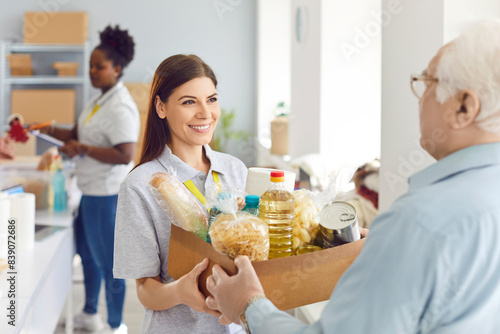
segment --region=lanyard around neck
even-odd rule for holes
[[[84,125],[88,125],[87,124],[90,120],[97,112],[101,106],[102,106],[116,94],[120,89],[117,89],[113,92],[112,92],[105,98],[99,103],[97,103],[97,100],[93,109],[89,114],[86,119],[84,123]]]
[[[204,206],[206,205],[206,200],[204,196],[195,185],[192,180],[187,181],[183,183]],[[217,188],[218,192],[221,192],[222,190],[220,179],[217,172],[213,171],[212,172],[213,178]]]

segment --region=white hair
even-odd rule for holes
[[[475,91],[480,100],[481,110],[476,120],[477,124],[484,130],[491,133],[500,134],[500,19],[485,19],[475,23],[470,26],[444,50],[437,66],[436,73],[439,84],[436,90],[437,100],[442,104],[448,99],[462,90],[470,89]]]

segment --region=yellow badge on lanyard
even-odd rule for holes
[[[204,196],[194,184],[191,179],[183,183],[204,206],[206,205],[206,200]],[[220,180],[217,172],[214,171],[212,172],[214,181],[217,187],[218,192],[222,192],[222,188]]]
[[[97,104],[92,111],[93,112],[90,112],[85,121],[84,124],[85,125],[89,122],[91,118],[95,115],[98,110],[100,106],[101,105]]]

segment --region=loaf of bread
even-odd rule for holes
[[[210,227],[209,233],[214,249],[229,256],[232,260],[238,255],[247,255],[251,261],[260,261],[268,259],[269,249],[269,232],[268,225],[258,217],[245,213],[238,212],[236,215],[228,214],[220,214]]]
[[[183,184],[175,177],[169,174],[160,172],[152,175],[150,181],[152,187],[152,191],[161,207],[162,207],[173,224],[181,228],[194,234],[204,240],[207,240],[207,230],[208,222],[207,211],[203,206],[199,204],[195,198]]]

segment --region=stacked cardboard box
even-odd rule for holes
[[[11,113],[16,114],[21,114],[24,118],[25,124],[40,123],[51,120],[55,120],[59,124],[73,124],[75,120],[75,103],[76,95],[74,89],[42,89],[38,90],[26,89],[21,90],[12,90]]]
[[[87,13],[83,12],[26,12],[24,16],[24,24],[23,39],[24,43],[41,44],[83,44],[87,40],[88,28],[88,20]]]
[[[76,76],[77,74],[78,66],[78,62],[54,62],[53,64],[53,68],[55,68],[58,72],[58,76]]]
[[[12,76],[28,76],[33,75],[32,63],[32,59],[30,54],[13,54],[6,56],[8,57]]]

